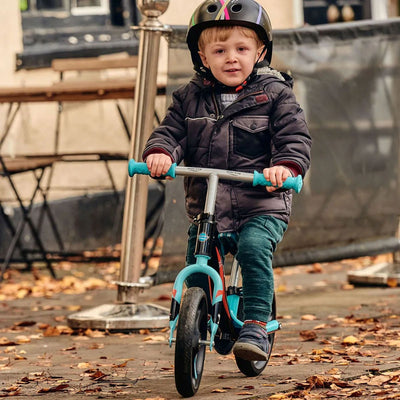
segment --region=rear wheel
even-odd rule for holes
[[[204,341],[207,339],[207,303],[206,296],[203,290],[197,287],[188,288],[182,301],[179,316],[179,322],[177,328],[175,354],[175,382],[177,390],[183,397],[191,397],[196,393],[199,387],[202,375],[205,357],[206,344],[199,344],[200,339]]]
[[[272,349],[275,337],[275,332],[271,332],[273,333],[268,334],[269,348],[268,355],[268,359],[265,361],[253,361],[245,360],[239,357],[235,357],[236,363],[240,371],[246,376],[251,377],[257,376],[261,374],[267,365],[272,352]],[[269,321],[276,319],[276,300],[274,295],[273,299],[272,310],[271,315]],[[238,307],[243,307],[243,302],[242,298]]]

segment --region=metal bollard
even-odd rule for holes
[[[134,121],[130,154],[130,158],[139,159],[145,144],[153,129],[153,119],[157,86],[158,59],[161,35],[169,30],[157,18],[167,10],[169,1],[163,0],[140,0],[139,5],[142,14],[146,17],[139,28],[141,34],[139,51],[138,76],[135,91],[135,98]],[[126,303],[136,303],[139,290],[147,286],[139,283],[144,237],[148,187],[148,176],[134,176],[128,183],[126,193],[122,237],[121,262],[120,280],[118,284],[118,301]]]
[[[167,327],[169,318],[169,309],[152,304],[137,304],[139,292],[151,285],[140,281],[140,277],[147,207],[148,185],[148,176],[137,175],[128,181],[126,190],[122,236],[120,281],[116,282],[118,289],[117,304],[103,305],[90,310],[74,314],[68,317],[68,324],[74,328],[84,328],[118,330]],[[157,83],[158,61],[161,36],[171,30],[157,19],[168,9],[169,0],[139,0],[139,8],[144,18],[138,27],[132,28],[140,32],[140,39],[138,59],[138,67],[135,91],[133,128],[131,138],[131,146],[129,158],[140,159],[142,150],[153,128],[153,121]]]

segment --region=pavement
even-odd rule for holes
[[[277,334],[271,360],[261,376],[249,379],[239,372],[232,355],[222,356],[214,352],[207,352],[201,387],[195,397],[199,400],[274,399],[302,398],[313,399],[357,397],[361,399],[390,399],[400,395],[400,287],[366,286],[354,287],[347,283],[347,273],[350,269],[362,267],[366,260],[356,263],[351,261],[276,269],[276,282],[278,315],[283,327]],[[88,330],[71,330],[66,323],[69,313],[116,302],[116,288],[111,285],[93,285],[91,289],[75,286],[75,290],[52,291],[53,280],[47,282],[48,295],[31,290],[29,296],[24,288],[20,294],[13,297],[6,294],[10,284],[18,286],[23,279],[35,287],[34,275],[26,272],[24,277],[12,278],[0,285],[0,397],[16,397],[20,399],[43,398],[47,400],[71,398],[76,399],[146,399],[169,400],[181,398],[175,389],[173,364],[174,360],[174,348],[167,345],[168,329],[135,331],[129,333]],[[144,291],[139,297],[139,304],[154,303],[168,308],[172,284],[162,284]],[[82,274],[97,275],[97,266],[79,266]]]

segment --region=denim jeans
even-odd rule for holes
[[[231,253],[235,255],[241,267],[242,272],[243,284],[244,320],[268,321],[271,311],[274,289],[274,281],[272,263],[272,257],[277,245],[282,239],[287,227],[286,223],[274,217],[264,215],[252,218],[242,226],[238,232],[223,238],[218,245],[219,249],[225,254]],[[191,225],[188,232],[188,244],[186,258],[186,265],[195,264],[194,250],[196,242],[197,226]],[[209,298],[209,288],[208,277],[203,274],[194,274],[187,279],[186,283],[188,287],[197,286],[202,287]],[[209,264],[215,268],[218,264],[216,258],[215,250]]]

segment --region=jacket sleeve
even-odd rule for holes
[[[173,162],[180,163],[183,159],[187,138],[185,124],[185,113],[183,107],[185,90],[181,89],[173,93],[173,100],[167,111],[166,116],[158,127],[154,129],[147,142],[144,150],[142,154],[142,159],[145,160],[148,155],[155,153],[163,153],[169,155]]]
[[[312,140],[307,125],[303,111],[297,102],[294,94],[291,88],[283,84],[283,89],[276,93],[274,108],[271,118],[270,128],[272,132],[272,165],[284,165],[296,171],[304,177],[310,165],[311,149]]]

